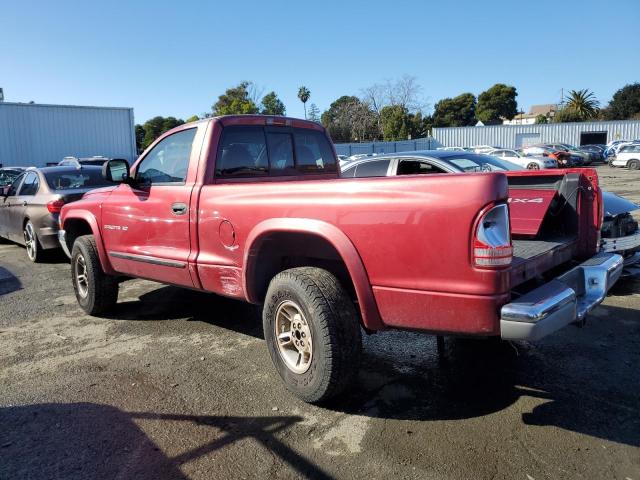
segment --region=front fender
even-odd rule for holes
[[[251,302],[255,303],[259,301],[249,287],[248,279],[252,278],[261,237],[276,232],[306,233],[321,237],[330,243],[340,255],[348,271],[354,286],[363,323],[366,328],[372,330],[379,330],[384,328],[377,306],[365,267],[355,247],[348,237],[336,226],[322,221],[302,218],[276,218],[263,221],[253,228],[247,238],[244,257],[242,280],[246,298]]]
[[[98,222],[93,213],[87,210],[74,208],[63,216],[63,227],[70,220],[80,220],[86,222],[89,226],[95,239],[98,254],[103,271],[107,274],[113,275],[117,273],[113,268],[106,253]],[[72,248],[72,244],[69,249],[71,252]],[[71,232],[67,231],[67,235]]]

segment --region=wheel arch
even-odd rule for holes
[[[337,268],[333,273],[341,280],[348,281],[350,285],[343,285],[357,298],[359,310],[364,327],[371,330],[379,330],[384,328],[364,265],[355,247],[346,235],[335,226],[318,220],[295,218],[278,218],[264,221],[255,226],[248,236],[245,249],[242,280],[247,300],[253,303],[260,303],[263,299],[270,280],[276,274],[285,269],[303,265],[295,262],[311,262],[305,264],[311,266],[320,266],[328,269]],[[304,254],[314,248],[322,250],[319,256]],[[286,259],[294,263],[286,265],[281,262]],[[347,278],[341,278],[341,265]],[[325,267],[323,261],[335,262]],[[331,254],[335,251],[335,259]],[[302,255],[297,259],[296,254]]]
[[[71,253],[75,239],[81,236],[90,234],[94,236],[96,243],[98,254],[103,271],[108,274],[113,274],[115,273],[104,248],[100,231],[97,220],[92,213],[84,210],[74,210],[65,216],[64,221],[64,227],[66,235],[65,239],[69,250]]]

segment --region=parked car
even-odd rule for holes
[[[535,170],[551,168],[558,168],[558,162],[553,158],[541,156],[528,156],[514,150],[506,149],[497,149],[487,152],[487,154],[496,157],[501,158],[510,162],[521,166],[528,169]]]
[[[559,168],[564,168],[578,166],[582,165],[580,157],[576,156],[575,157],[565,151],[560,150],[544,145],[532,145],[522,148],[521,152],[526,156],[538,156],[549,157],[553,159],[557,162]]]
[[[601,231],[601,251],[620,254],[624,259],[625,273],[634,274],[640,273],[640,231],[638,221],[631,213],[640,210],[640,206],[624,198],[609,192],[603,192],[604,219]]]
[[[632,170],[636,170],[640,169],[640,144],[628,144],[620,147],[618,153],[612,157],[610,157],[608,162],[611,167],[626,167]]]
[[[63,160],[58,163],[58,166],[73,166],[77,167],[79,165],[86,166],[84,165],[102,166],[110,158],[100,156],[96,156],[80,158],[70,156],[68,157],[64,157]]]
[[[486,153],[492,150],[494,150],[499,148],[501,148],[497,146],[483,145],[476,145],[471,147],[470,147],[473,152],[478,153]]]
[[[61,208],[60,244],[71,256],[72,284],[80,307],[91,316],[105,313],[117,303],[119,278],[136,277],[211,292],[262,305],[265,340],[274,366],[288,389],[307,402],[319,402],[336,395],[354,382],[361,353],[361,326],[370,331],[399,328],[444,334],[536,340],[586,316],[602,299],[621,274],[622,258],[614,254],[598,254],[599,213],[602,207],[595,170],[506,171],[491,174],[443,175],[340,179],[333,147],[324,128],[315,122],[271,116],[244,115],[210,118],[175,128],[159,137],[130,168],[125,160],[110,160],[104,169],[105,177],[116,184]],[[461,168],[492,161],[493,157],[455,152],[438,152],[443,155],[475,155]],[[514,182],[513,200],[508,207],[509,182]]]
[[[592,162],[592,157],[589,153],[582,151],[571,145],[562,143],[551,143],[546,145],[557,150],[562,151],[568,152],[571,156],[575,166],[579,166],[590,165]],[[576,161],[579,157],[580,162]]]
[[[449,173],[490,172],[498,172],[523,170],[523,167],[502,159],[488,155],[457,151],[427,150],[381,155],[375,158],[361,159],[342,167],[341,174],[343,178],[382,177],[386,176]]]
[[[24,167],[5,167],[0,169],[0,194],[5,194],[9,187],[13,182],[20,174],[27,169]]]
[[[57,236],[59,212],[63,205],[79,199],[88,191],[109,184],[103,179],[101,167],[91,166],[81,167],[64,167],[28,168],[17,177],[0,200],[0,236],[25,246],[28,257],[33,262],[41,261],[46,250],[60,248]]]
[[[593,161],[601,162],[605,162],[605,157],[604,153],[606,146],[594,144],[592,145],[580,145],[580,149],[587,152],[591,154]]]

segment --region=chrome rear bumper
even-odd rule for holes
[[[620,255],[609,253],[600,253],[555,279],[507,304],[502,307],[500,325],[502,338],[509,340],[537,340],[569,324],[583,320],[587,313],[603,301],[608,291],[620,277],[623,267],[623,259]]]
[[[70,257],[71,259],[71,254],[67,245],[66,238],[66,231],[61,229],[57,231],[58,240],[62,249],[69,259]]]

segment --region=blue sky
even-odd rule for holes
[[[359,94],[363,87],[407,74],[417,77],[427,103],[469,91],[476,94],[498,82],[517,86],[519,107],[527,110],[531,104],[558,102],[561,90],[591,88],[604,105],[617,89],[628,83],[640,81],[640,4],[639,0],[585,1],[392,1],[251,1],[234,2],[148,1],[70,2],[62,0],[54,2],[5,1],[0,9],[0,83],[7,101],[134,107],[137,123],[156,115],[186,117],[208,111],[220,93],[242,80],[251,80],[267,92],[274,89],[283,100],[290,116],[303,116],[302,104],[297,100],[297,86],[306,85],[311,91],[311,102],[323,109],[342,94]]]

